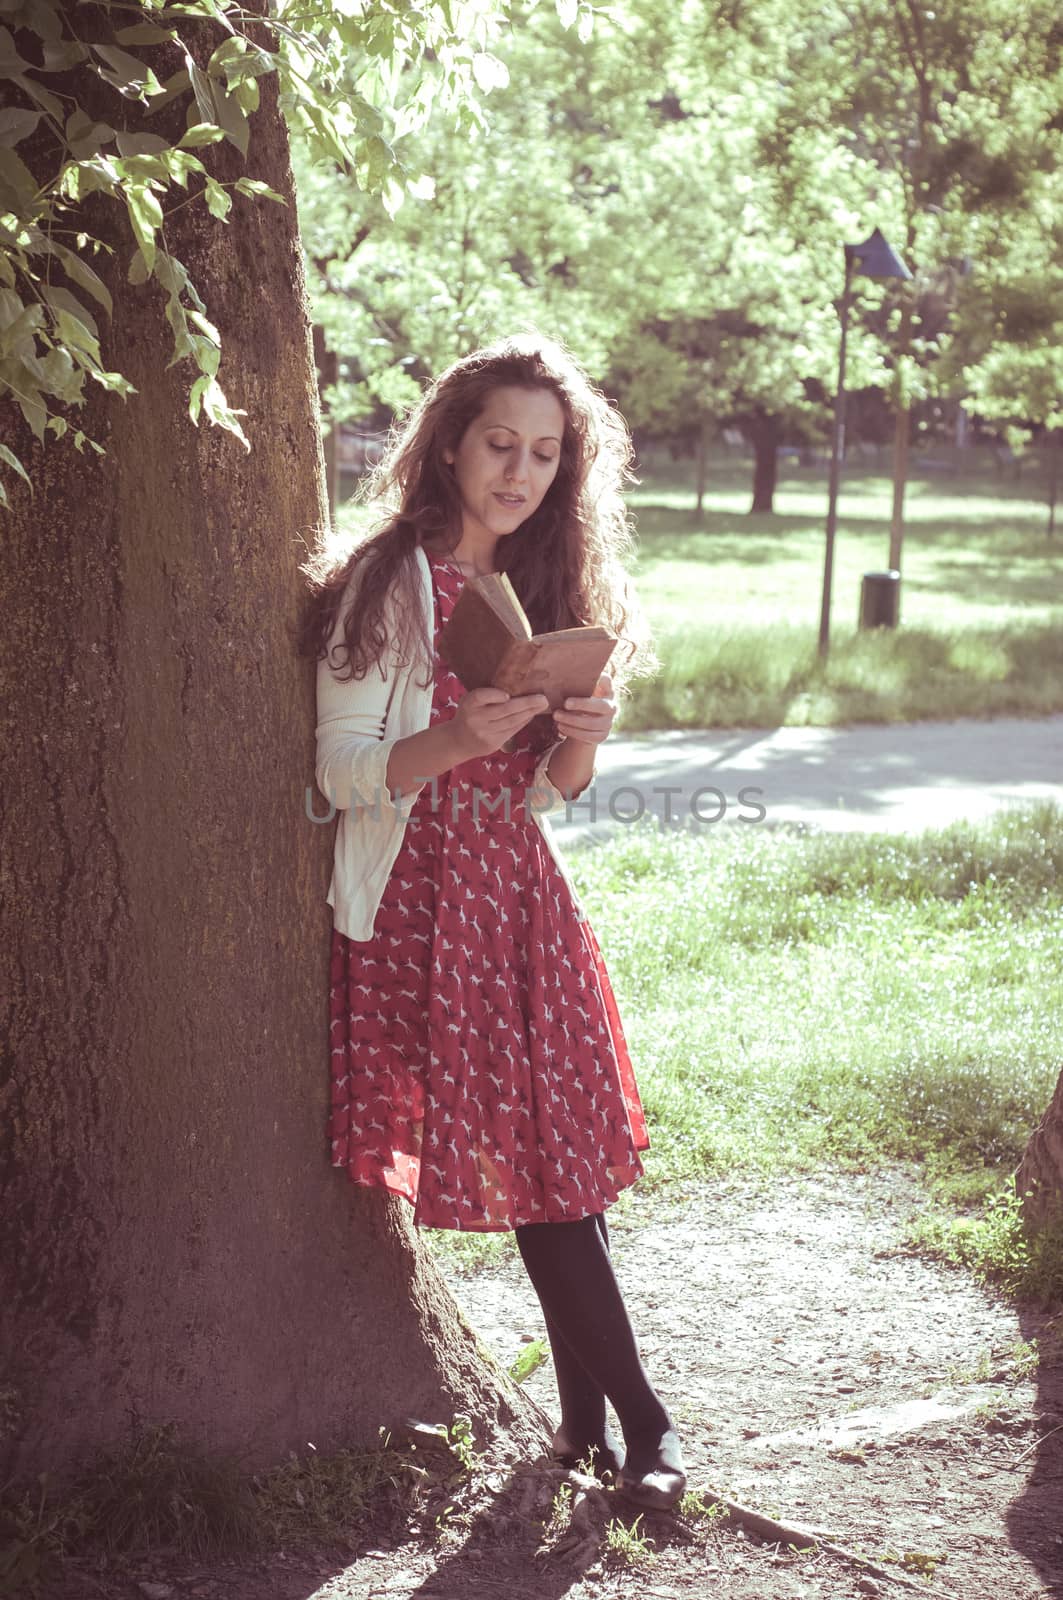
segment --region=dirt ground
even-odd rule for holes
[[[873,1176],[783,1180],[761,1188],[707,1184],[662,1198],[634,1197],[612,1221],[613,1254],[646,1362],[683,1435],[691,1489],[815,1531],[819,1547],[797,1553],[724,1517],[645,1515],[640,1522],[611,1495],[544,1462],[492,1470],[487,1462],[440,1501],[431,1538],[395,1530],[359,1551],[168,1569],[156,1560],[113,1584],[85,1587],[85,1600],[332,1600],[807,1600],[835,1600],[920,1591],[965,1600],[1033,1600],[1063,1593],[1063,1319],[1010,1307],[957,1272],[921,1261],[903,1250],[904,1226],[923,1204],[913,1174],[897,1171]],[[470,1276],[447,1273],[474,1326],[507,1367],[542,1329],[538,1306],[513,1250],[501,1262]],[[553,1416],[556,1402],[548,1363],[525,1380],[528,1392]]]

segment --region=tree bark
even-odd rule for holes
[[[220,378],[232,405],[245,408],[251,455],[230,436],[187,417],[188,362],[166,371],[169,341],[159,286],[128,287],[131,240],[96,195],[85,218],[117,251],[96,263],[114,295],[114,319],[101,321],[105,358],[138,386],[124,404],[93,386],[75,420],[108,451],[102,460],[50,439],[42,449],[20,425],[10,442],[32,473],[36,494],[13,491],[3,568],[3,734],[10,770],[0,824],[5,871],[0,966],[8,1033],[0,1142],[0,1257],[4,1261],[0,1468],[6,1476],[70,1472],[141,1425],[172,1421],[194,1443],[239,1453],[250,1467],[279,1459],[287,1450],[365,1442],[410,1415],[445,1421],[459,1409],[525,1447],[542,1442],[531,1405],[483,1353],[414,1235],[406,1202],[355,1188],[327,1163],[327,905],[333,826],[314,826],[304,808],[313,783],[314,667],[293,651],[305,541],[326,512],[313,360],[287,142],[273,78],[262,78],[248,170],[287,197],[287,207],[236,197],[227,227],[194,200],[167,218],[166,245],[187,266],[224,338]],[[86,72],[75,91],[90,113],[115,118],[116,98]],[[206,153],[213,175],[230,181],[245,169],[228,143]],[[175,138],[185,123],[182,105],[142,125]],[[189,37],[201,62],[223,35],[207,25]]]
[[[742,425],[754,448],[754,471],[753,494],[750,514],[774,512],[773,503],[777,480],[777,452],[780,441],[781,429],[779,419],[759,408],[742,419]]]
[[[326,414],[324,419],[323,448],[326,495],[330,515],[334,522],[339,502],[339,428],[331,414]],[[337,354],[327,347],[323,329],[315,325],[312,331],[315,363],[317,372],[319,395],[323,396],[326,389],[338,380],[339,362]]]
[[[1016,1176],[1016,1189],[1022,1200],[1024,1218],[1030,1226],[1041,1226],[1051,1223],[1063,1224],[1063,1074],[1061,1074],[1051,1101],[1038,1126],[1030,1137]]]

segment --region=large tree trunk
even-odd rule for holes
[[[1063,1074],[1061,1074],[1051,1101],[1040,1123],[1031,1136],[1016,1176],[1016,1189],[1022,1200],[1024,1218],[1029,1225],[1038,1226],[1048,1223],[1063,1224]]]
[[[781,432],[780,420],[759,408],[742,419],[742,425],[754,448],[754,471],[753,496],[750,513],[772,513],[774,508],[773,502],[777,479],[777,454]]]
[[[221,378],[231,404],[246,409],[252,455],[226,434],[188,421],[186,364],[170,371],[161,292],[126,285],[131,242],[95,196],[89,226],[119,247],[106,271],[116,310],[104,331],[105,355],[140,391],[123,404],[93,386],[77,421],[108,450],[102,462],[53,441],[43,451],[23,428],[10,441],[33,475],[36,496],[16,492],[4,535],[4,891],[1,972],[9,1036],[0,1168],[3,1400],[2,1472],[66,1471],[142,1423],[175,1422],[185,1437],[264,1463],[293,1448],[365,1441],[411,1414],[442,1420],[459,1408],[527,1445],[541,1437],[528,1402],[482,1355],[430,1261],[418,1250],[405,1202],[356,1189],[327,1163],[327,885],[333,828],[313,825],[303,807],[313,776],[314,668],[292,651],[305,537],[326,512],[311,343],[285,130],[270,77],[252,125],[251,172],[287,196],[288,207],[236,198],[227,228],[191,202],[167,220],[167,245],[187,266],[224,338]],[[123,109],[97,79],[78,74],[77,94],[98,118]],[[244,170],[229,144],[207,152],[207,164],[224,180]],[[201,61],[222,35],[204,28],[192,45]],[[160,132],[184,127],[183,106]]]

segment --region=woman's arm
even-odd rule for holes
[[[512,697],[503,691],[489,687],[470,691],[461,698],[453,717],[430,728],[395,741],[390,748],[387,766],[388,789],[406,794],[417,792],[424,782],[473,757],[493,753],[549,705],[544,695],[538,694]]]
[[[563,794],[573,798],[589,784],[594,775],[596,748],[609,734],[616,712],[616,707],[612,697],[612,680],[608,674],[602,673],[591,697],[568,699],[554,715],[555,726],[563,738],[550,757],[546,771],[550,782]]]

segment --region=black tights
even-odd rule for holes
[[[653,1388],[639,1358],[635,1338],[610,1259],[605,1218],[601,1213],[575,1221],[520,1225],[514,1230],[522,1259],[543,1308],[556,1370],[564,1436],[579,1454],[586,1446],[608,1454],[612,1444],[606,1433],[606,1396],[612,1402],[624,1434],[629,1470],[648,1471],[657,1456],[662,1436],[672,1427],[667,1411]]]

